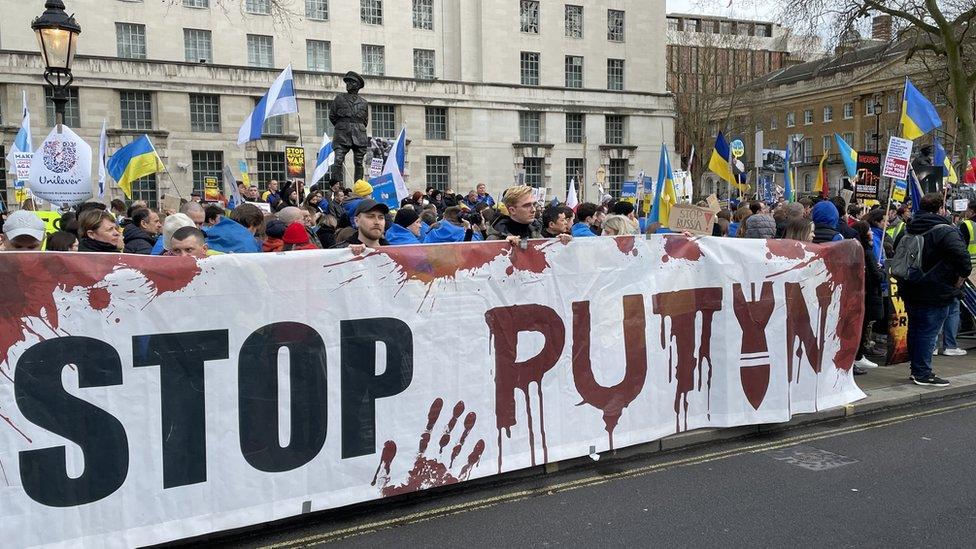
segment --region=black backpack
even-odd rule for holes
[[[923,282],[929,273],[942,263],[941,259],[929,271],[925,271],[922,266],[922,261],[924,249],[924,236],[942,227],[951,228],[947,225],[938,225],[920,234],[909,234],[905,232],[902,236],[895,250],[894,256],[889,263],[891,275],[900,281],[915,283]]]

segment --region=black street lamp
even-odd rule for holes
[[[876,131],[874,135],[875,143],[875,152],[880,154],[880,148],[879,144],[880,136],[880,123],[882,112],[883,105],[879,99],[875,98],[874,100],[875,102],[873,106],[876,119]]]
[[[52,87],[56,118],[58,128],[63,122],[69,87],[73,80],[71,67],[76,51],[78,37],[81,32],[81,28],[72,15],[66,15],[63,0],[46,0],[45,11],[32,22],[31,26],[36,35],[45,64],[44,79]]]

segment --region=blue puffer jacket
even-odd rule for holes
[[[386,233],[386,240],[392,245],[415,245],[421,243],[419,239],[408,229],[397,224],[392,224]]]
[[[458,242],[464,242],[466,233],[465,229],[447,221],[441,221],[432,228],[427,234],[424,240],[425,244]],[[482,239],[480,232],[474,232],[470,241],[481,241]]]
[[[204,230],[209,249],[225,253],[258,253],[262,251],[261,245],[247,229],[238,223],[223,216],[217,224]]]
[[[573,238],[588,237],[593,237],[597,236],[592,230],[589,225],[584,222],[578,222],[573,225],[571,231]]]

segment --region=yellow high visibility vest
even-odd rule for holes
[[[907,224],[903,220],[903,222],[893,226],[889,226],[885,231],[891,238],[893,240],[904,230]]]
[[[969,241],[965,244],[967,244],[968,251],[974,264],[976,264],[976,223],[972,220],[966,220],[961,223],[966,226],[969,234]]]

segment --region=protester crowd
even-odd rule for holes
[[[40,217],[24,209],[7,215],[2,226],[4,251],[61,251],[129,253],[204,258],[214,254],[280,252],[349,247],[356,254],[370,247],[503,240],[519,246],[524,239],[557,239],[566,244],[575,238],[666,233],[670,230],[639,216],[634,203],[605,196],[600,204],[585,202],[573,208],[557,202],[542,204],[531,186],[512,186],[496,201],[482,184],[464,195],[432,189],[410,195],[393,212],[386,204],[373,200],[371,184],[360,180],[351,188],[314,186],[304,193],[300,182],[270,182],[262,195],[256,186],[238,184],[243,203],[229,210],[216,203],[202,203],[196,194],[176,212],[151,210],[144,202],[85,202],[73,211],[63,213],[50,235]],[[908,343],[911,356],[911,380],[920,385],[947,385],[931,369],[932,356],[939,353],[938,336],[942,333],[942,353],[951,356],[965,355],[955,340],[960,326],[960,296],[976,255],[976,203],[971,203],[956,226],[947,216],[943,194],[934,193],[923,196],[913,215],[907,205],[891,205],[887,213],[880,204],[869,208],[835,197],[829,200],[804,198],[797,202],[731,201],[731,208],[719,210],[712,236],[761,239],[782,238],[823,244],[851,238],[863,246],[865,261],[865,291],[863,335],[854,368],[855,375],[878,366],[867,356],[880,354],[886,337],[885,320],[893,315],[888,270],[902,241],[920,249],[921,278],[900,280],[897,288],[909,314]]]

